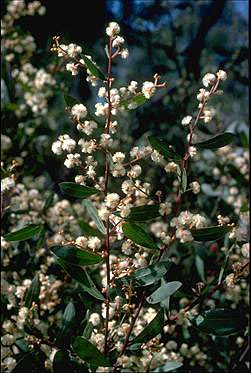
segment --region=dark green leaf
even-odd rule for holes
[[[187,188],[187,175],[186,170],[184,167],[182,170],[181,181],[183,194],[186,190]]]
[[[80,358],[89,363],[97,367],[98,366],[111,366],[111,365],[106,357],[91,343],[85,338],[80,336],[79,336],[75,338],[75,339],[72,346],[74,351]]]
[[[13,370],[10,371],[13,373],[22,373],[26,372],[39,373],[44,372],[44,363],[47,357],[43,351],[37,349],[33,349],[33,350],[28,352],[21,357],[17,363],[17,364]]]
[[[31,224],[17,231],[6,234],[4,237],[6,241],[21,241],[29,239],[40,233],[42,225],[37,225]]]
[[[91,336],[92,332],[94,328],[94,327],[92,323],[88,321],[83,332],[83,337],[84,337],[89,340]]]
[[[145,343],[152,339],[153,338],[158,334],[162,332],[162,330],[164,322],[164,311],[162,308],[157,314],[155,317],[138,336],[135,337],[131,343],[133,344],[138,343]]]
[[[158,245],[157,245],[149,235],[149,234],[144,231],[140,226],[132,223],[124,223],[122,226],[123,233],[124,233],[126,237],[127,237],[137,244],[144,247],[152,249],[159,249]]]
[[[224,336],[232,334],[238,333],[244,328],[246,324],[246,320],[244,316],[238,311],[230,309],[219,308],[217,309],[206,311],[202,313],[190,321],[195,325],[195,326],[206,333],[215,335],[220,336]]]
[[[40,284],[39,275],[37,274],[33,279],[30,286],[26,291],[24,300],[25,302],[25,307],[29,308],[31,307],[33,302],[35,302],[37,305],[39,302],[40,288]]]
[[[129,215],[126,219],[131,221],[135,221],[142,222],[156,218],[160,216],[159,209],[159,205],[153,204],[155,205],[147,205],[135,207],[131,208],[130,214]]]
[[[75,319],[76,313],[76,311],[73,303],[71,301],[66,307],[62,318],[62,322],[61,327],[57,336],[57,340],[59,340],[68,333]]]
[[[192,237],[193,235],[194,240],[199,241],[209,241],[218,240],[224,237],[227,233],[231,231],[232,228],[228,226],[224,225],[225,226],[215,226],[207,228],[193,229],[191,231]]]
[[[81,54],[81,59],[82,57],[87,68],[91,73],[93,75],[98,78],[102,80],[106,80],[106,78],[104,74],[101,71],[92,61],[92,60],[85,55]]]
[[[196,255],[195,258],[195,264],[199,275],[202,281],[205,281],[205,275],[204,262],[200,256],[198,255]]]
[[[128,286],[132,280],[135,287],[146,286],[150,285],[157,281],[165,275],[169,270],[171,268],[172,262],[169,261],[165,261],[150,265],[148,267],[137,269],[131,276],[127,276],[121,277],[119,279],[122,283]]]
[[[73,182],[63,182],[59,184],[59,185],[62,192],[70,196],[78,198],[86,198],[94,194],[100,193],[101,192],[97,189],[93,187],[84,186]]]
[[[163,373],[167,372],[172,371],[179,368],[183,365],[181,362],[174,361],[170,361],[165,364],[157,368],[152,372],[157,373],[163,372]]]
[[[44,212],[52,205],[54,197],[54,193],[51,193],[46,200],[43,207],[42,211]]]
[[[92,227],[87,223],[82,220],[79,220],[78,222],[82,232],[83,232],[84,235],[89,236],[96,236],[100,238],[103,238],[104,236],[100,231]]]
[[[103,260],[102,257],[96,254],[79,249],[74,246],[70,245],[66,245],[64,246],[54,246],[50,248],[50,249],[55,255],[63,260],[72,264],[81,266],[97,264]]]
[[[81,284],[84,291],[91,295],[95,298],[100,300],[103,301],[104,299],[103,295],[98,290],[88,274],[86,270],[79,267],[77,267],[66,262],[62,259],[58,258],[57,261],[64,270],[74,279],[79,283]]]
[[[174,281],[172,282],[168,282],[161,286],[148,297],[146,299],[148,303],[155,304],[160,302],[171,296],[173,294],[182,286],[182,283],[178,281]]]
[[[45,245],[46,238],[46,234],[44,226],[41,226],[40,233],[39,231],[39,236],[36,246],[37,249],[39,249]]]
[[[162,155],[163,155],[166,160],[167,160],[171,159],[175,161],[179,161],[183,158],[181,156],[171,149],[168,143],[164,140],[155,138],[156,137],[150,136],[149,135],[148,139],[152,148],[156,150]]]
[[[197,143],[198,144],[193,144],[194,146],[204,148],[211,149],[215,149],[223,147],[233,142],[236,136],[234,134],[225,132],[227,133],[220,134],[210,139],[203,142]]]
[[[142,94],[138,94],[128,99],[121,101],[120,105],[124,107],[126,109],[135,109],[139,106],[143,105],[147,100],[145,96]]]
[[[97,228],[101,233],[105,235],[106,233],[106,229],[101,219],[98,214],[97,210],[94,206],[91,201],[87,200],[85,200],[84,202],[83,200],[83,205],[86,207],[87,211],[87,212],[90,217],[95,223],[97,227]]]
[[[64,99],[67,107],[72,107],[77,104],[80,104],[80,101],[73,97],[69,95],[64,95]]]

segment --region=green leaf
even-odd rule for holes
[[[40,287],[40,283],[39,276],[37,273],[33,279],[30,286],[26,291],[24,300],[25,302],[25,307],[29,308],[31,307],[33,302],[34,302],[37,304],[39,303]]]
[[[82,220],[79,220],[78,222],[82,232],[83,232],[84,235],[89,236],[96,236],[102,239],[104,236],[100,231],[92,227],[87,223]]]
[[[73,97],[69,95],[64,95],[64,99],[67,107],[72,107],[77,104],[80,104],[80,101]]]
[[[175,361],[170,361],[165,364],[157,368],[152,372],[157,373],[163,372],[163,373],[167,372],[172,371],[179,368],[183,365],[183,363]]]
[[[144,104],[147,100],[145,96],[143,96],[145,95],[140,93],[128,99],[121,101],[120,106],[122,106],[126,109],[132,110],[130,109],[135,109],[140,106]]]
[[[217,309],[206,311],[191,320],[192,324],[207,334],[211,334],[219,336],[224,336],[233,334],[238,333],[244,328],[246,324],[246,320],[244,316],[238,311],[230,309],[219,308]]]
[[[39,225],[31,224],[17,231],[12,232],[5,235],[4,237],[6,241],[20,241],[27,240],[31,238],[40,233],[42,225]]]
[[[79,336],[75,338],[75,339],[72,346],[74,351],[80,358],[96,367],[99,366],[111,366],[111,365],[108,359],[91,343],[85,338],[80,336]]]
[[[94,325],[92,323],[88,321],[83,332],[83,337],[84,337],[89,340],[91,336],[92,332],[94,328]]]
[[[162,332],[164,321],[164,311],[162,308],[157,314],[154,319],[150,322],[142,332],[132,340],[131,344],[140,343],[145,343],[152,339],[153,338],[158,334]]]
[[[201,280],[205,282],[205,275],[204,262],[200,256],[198,255],[196,255],[195,258],[195,264],[199,275],[201,279]]]
[[[98,214],[97,210],[94,206],[91,201],[87,200],[85,200],[84,202],[83,200],[83,205],[86,207],[87,211],[87,212],[90,217],[95,223],[96,225],[98,230],[104,235],[106,234],[106,229],[101,219]]]
[[[120,281],[124,284],[128,286],[129,286],[131,281],[132,281],[135,287],[146,286],[150,285],[157,281],[165,275],[169,270],[171,268],[172,262],[168,261],[165,261],[150,265],[148,267],[137,269],[132,275],[128,276],[124,276],[119,278],[118,281]]]
[[[96,287],[94,283],[88,274],[86,270],[79,267],[77,267],[66,262],[62,259],[58,258],[57,261],[62,268],[75,280],[79,283],[80,283],[84,291],[85,291],[93,297],[102,301],[105,299],[98,289]]]
[[[232,228],[228,226],[224,225],[225,226],[215,226],[206,228],[194,229],[191,230],[191,233],[195,241],[209,241],[218,240],[224,237],[227,233],[231,231]]]
[[[182,283],[178,281],[172,281],[174,282],[165,283],[165,284],[161,286],[148,297],[146,298],[147,302],[151,304],[155,304],[160,302],[171,296],[173,294],[182,286]]]
[[[101,192],[97,189],[93,187],[84,186],[73,182],[63,182],[59,184],[59,185],[62,192],[70,196],[78,198],[86,198],[94,194],[100,193]]]
[[[45,245],[46,238],[46,234],[44,226],[41,226],[40,233],[39,231],[39,236],[38,240],[36,244],[36,249],[39,249]]]
[[[186,190],[187,188],[187,175],[186,170],[184,167],[182,170],[181,181],[183,194]]]
[[[193,144],[193,146],[210,149],[215,149],[223,147],[233,142],[234,141],[236,136],[234,134],[225,132],[227,133],[220,134],[208,140],[199,143]]]
[[[43,213],[44,212],[52,205],[54,197],[54,193],[51,193],[47,198],[45,201],[44,205],[42,209]]]
[[[159,205],[155,204],[153,205],[147,205],[135,207],[131,208],[130,214],[129,215],[126,219],[131,221],[135,221],[142,222],[149,220],[154,219],[160,216],[159,209]]]
[[[149,136],[148,139],[150,144],[152,148],[156,150],[162,155],[163,155],[166,160],[173,159],[171,160],[177,161],[181,161],[182,157],[170,148],[168,143],[164,140],[162,139],[158,139],[152,136]]]
[[[99,263],[103,260],[102,257],[96,254],[79,249],[72,245],[67,245],[63,246],[54,246],[49,249],[58,257],[74,265],[84,266],[87,265],[91,265]]]
[[[102,72],[92,61],[92,60],[85,55],[81,54],[81,58],[83,59],[85,64],[87,68],[91,73],[93,75],[98,78],[102,80],[106,80],[106,78],[104,74]]]
[[[62,322],[61,327],[57,336],[56,339],[59,340],[68,333],[75,319],[76,313],[76,311],[73,303],[71,301],[66,307],[62,318]]]
[[[159,249],[158,245],[153,241],[153,240],[140,226],[133,223],[124,223],[122,226],[123,233],[124,233],[126,237],[127,237],[137,244],[144,247],[152,249]]]

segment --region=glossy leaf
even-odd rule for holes
[[[159,249],[158,245],[157,245],[149,235],[149,234],[144,231],[140,226],[133,223],[124,223],[122,226],[123,233],[124,233],[126,237],[127,237],[137,244],[144,247],[152,249]]]
[[[225,133],[221,134],[214,137],[205,141],[195,144],[192,145],[200,148],[215,149],[223,147],[231,143],[235,140],[236,136],[234,134],[225,132],[227,133]]]
[[[159,205],[155,204],[153,205],[147,205],[135,207],[131,208],[131,210],[129,216],[125,219],[132,221],[143,222],[149,220],[154,219],[160,216],[159,209]]]
[[[45,201],[43,208],[43,212],[44,212],[52,205],[54,197],[54,193],[51,193],[47,198]]]
[[[67,334],[73,323],[75,319],[76,315],[76,311],[73,303],[71,302],[69,302],[65,309],[65,310],[62,317],[62,322],[61,327],[57,336],[57,340],[58,340]]]
[[[81,198],[86,198],[94,194],[100,193],[101,192],[97,189],[93,187],[84,186],[73,182],[63,182],[59,184],[60,188],[63,193],[68,195],[72,197]]]
[[[202,258],[198,255],[196,255],[195,258],[195,262],[196,268],[200,277],[202,281],[205,281],[205,275],[204,262]]]
[[[194,240],[199,241],[209,241],[218,240],[224,237],[227,233],[231,231],[232,228],[228,226],[224,225],[225,226],[215,226],[207,228],[193,229],[191,231],[192,237],[193,235]]]
[[[85,338],[80,336],[79,336],[75,338],[75,339],[72,346],[74,351],[80,358],[89,363],[97,367],[98,366],[111,366],[110,362],[109,361],[106,356],[105,356],[90,342]]]
[[[165,310],[161,309],[154,318],[139,335],[134,338],[131,343],[133,344],[140,343],[145,343],[152,339],[153,338],[158,334],[162,332],[164,321],[164,311]]]
[[[57,261],[62,268],[75,280],[82,285],[83,290],[85,291],[92,296],[97,299],[103,301],[104,299],[103,295],[100,292],[96,287],[94,283],[86,270],[81,268],[74,265],[72,265],[59,258],[58,257]]]
[[[87,68],[91,73],[93,75],[98,78],[102,80],[106,80],[106,78],[104,74],[102,72],[93,62],[90,58],[85,55],[81,54],[81,58],[83,59],[85,64]]]
[[[78,222],[80,227],[83,234],[87,236],[96,236],[100,238],[103,238],[104,236],[100,231],[92,227],[87,223],[82,220],[79,220]]]
[[[80,101],[73,97],[69,95],[64,95],[64,99],[67,107],[72,107],[77,104],[80,104]]]
[[[96,254],[79,249],[74,246],[70,245],[66,245],[64,246],[54,246],[50,248],[50,249],[55,255],[63,260],[72,264],[81,266],[97,264],[103,260],[102,257]]]
[[[244,316],[239,312],[235,310],[229,309],[220,308],[211,310],[202,313],[190,321],[194,324],[194,325],[202,331],[208,334],[211,334],[219,336],[225,336],[233,334],[238,333],[244,328],[246,324],[246,320]]]
[[[121,101],[120,106],[122,106],[126,109],[132,110],[130,109],[135,109],[140,106],[144,104],[147,100],[145,96],[142,94],[138,94],[128,99]]]
[[[183,158],[168,146],[170,145],[164,140],[155,138],[156,137],[150,136],[149,135],[148,139],[152,148],[156,150],[162,155],[163,155],[166,160],[170,160],[171,159],[175,161],[179,161]]]
[[[101,219],[98,214],[97,210],[94,206],[91,201],[87,200],[85,200],[84,202],[83,200],[83,205],[86,207],[87,211],[87,212],[90,217],[95,223],[97,227],[97,228],[101,233],[105,235],[106,233],[106,229]]]
[[[155,304],[160,302],[171,296],[173,294],[182,286],[182,283],[178,281],[174,281],[172,282],[168,282],[161,286],[148,297],[146,298],[147,302],[151,304]]]
[[[39,234],[41,230],[42,226],[43,225],[39,225],[31,224],[19,230],[6,234],[4,237],[6,241],[20,241],[27,240]]]
[[[25,302],[25,307],[30,308],[31,308],[33,302],[35,302],[37,304],[39,303],[40,287],[41,286],[38,274],[33,278],[33,279],[30,286],[26,291],[24,300]]]
[[[131,276],[127,276],[121,277],[119,279],[123,284],[128,285],[129,285],[132,281],[135,287],[146,286],[150,285],[162,278],[169,270],[171,268],[172,262],[168,261],[164,261],[156,264],[149,265],[148,267],[137,269]]]
[[[165,364],[160,366],[153,371],[154,373],[169,372],[179,368],[183,365],[181,362],[175,361],[170,361]]]

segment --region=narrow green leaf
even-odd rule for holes
[[[68,333],[75,319],[76,313],[76,311],[73,303],[71,302],[69,302],[65,309],[62,319],[62,322],[61,327],[57,336],[56,339],[59,340]]]
[[[93,187],[84,186],[73,182],[63,182],[59,184],[59,185],[62,192],[70,196],[78,198],[86,198],[94,194],[100,193],[101,192],[97,189]]]
[[[78,222],[82,232],[83,232],[84,235],[89,236],[96,236],[102,239],[104,236],[100,231],[92,227],[87,223],[82,220],[79,220]]]
[[[183,363],[175,361],[170,361],[165,364],[157,368],[152,372],[156,373],[160,373],[163,372],[163,373],[167,372],[172,371],[179,368],[183,365]]]
[[[154,283],[164,276],[170,269],[172,264],[172,262],[168,261],[164,261],[154,264],[150,265],[147,267],[136,270],[132,275],[120,277],[118,280],[119,281],[128,286],[129,286],[130,282],[133,282],[134,287],[146,286],[150,285]]]
[[[88,274],[86,270],[81,268],[74,265],[72,265],[66,262],[62,259],[58,258],[57,261],[62,268],[75,280],[79,283],[80,283],[84,291],[85,291],[92,296],[97,299],[102,301],[105,299],[98,289],[97,290],[96,286]]]
[[[149,235],[149,234],[144,231],[140,226],[133,223],[124,223],[122,226],[123,233],[124,233],[126,237],[127,237],[137,244],[144,247],[152,249],[159,249],[158,245],[157,245]]]
[[[92,60],[85,55],[81,54],[81,57],[84,61],[87,68],[91,73],[93,75],[98,78],[102,80],[106,80],[106,78],[105,76],[99,68],[94,64]]]
[[[97,210],[94,206],[91,201],[87,200],[85,200],[84,202],[83,200],[83,205],[86,207],[87,211],[87,212],[90,217],[95,223],[96,225],[98,230],[104,235],[106,234],[106,229],[101,219],[98,214]]]
[[[142,332],[132,340],[131,344],[141,343],[145,343],[147,342],[153,338],[158,334],[162,332],[164,321],[164,311],[162,308],[157,314],[154,319],[150,322]]]
[[[238,333],[246,326],[247,319],[238,311],[230,309],[219,308],[217,309],[206,311],[197,316],[191,320],[194,326],[195,326],[201,330],[206,333],[215,335],[220,336],[224,336],[233,334]]]
[[[198,255],[196,255],[195,258],[195,264],[199,275],[201,279],[201,280],[205,282],[205,275],[204,262],[200,256]]]
[[[132,110],[130,109],[135,109],[140,106],[144,104],[147,100],[145,96],[141,93],[134,96],[129,98],[130,99],[123,100],[121,101],[120,106],[122,106],[126,109]]]
[[[27,240],[31,238],[40,233],[41,229],[42,226],[40,225],[31,224],[17,231],[12,232],[5,235],[4,237],[6,241],[20,241]]]
[[[81,266],[97,264],[103,260],[102,257],[96,254],[79,249],[72,245],[67,245],[63,246],[54,246],[49,249],[55,254],[55,255],[63,260],[72,264]]]
[[[232,228],[228,226],[224,225],[225,226],[215,226],[206,228],[194,229],[191,230],[191,233],[195,241],[207,241],[218,240],[224,237],[227,233],[231,231]]]
[[[178,281],[172,281],[174,282],[165,283],[165,284],[161,286],[148,297],[146,298],[147,302],[151,304],[155,304],[160,302],[171,296],[173,294],[182,286],[182,283]]]
[[[60,350],[59,350],[55,353],[53,361],[53,373],[62,373],[62,370],[63,368],[65,372],[71,371],[73,367],[73,365],[70,358],[69,351],[62,349]]]
[[[108,359],[90,342],[85,338],[80,336],[79,336],[75,338],[75,339],[72,346],[74,351],[80,358],[96,367],[99,366],[111,366],[111,365]]]
[[[64,99],[67,107],[72,107],[77,104],[80,104],[80,101],[73,97],[69,95],[64,95]]]
[[[29,308],[31,307],[33,302],[34,302],[37,304],[39,303],[40,287],[40,282],[38,274],[33,278],[33,279],[30,286],[26,291],[24,300],[25,304],[25,307]]]
[[[94,327],[92,323],[88,321],[83,332],[83,337],[84,337],[89,340],[91,336],[92,332],[94,328]]]
[[[223,147],[233,142],[234,141],[236,136],[234,134],[225,132],[227,133],[220,134],[210,139],[199,143],[193,144],[193,146],[210,149],[215,149]]]
[[[186,170],[184,167],[182,170],[181,182],[183,194],[186,190],[187,188],[187,175]]]
[[[167,160],[171,159],[175,161],[179,161],[183,158],[168,146],[170,145],[163,139],[158,139],[152,136],[149,136],[148,139],[150,144],[152,148],[156,150],[162,155],[163,155],[166,160]]]
[[[42,211],[44,212],[52,205],[54,197],[54,193],[51,193],[47,198],[44,204]]]
[[[154,219],[160,216],[159,209],[159,205],[155,204],[153,205],[147,205],[135,207],[131,208],[131,210],[129,216],[125,219],[132,221],[143,222],[149,220]]]

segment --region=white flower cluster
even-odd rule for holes
[[[194,214],[188,211],[182,211],[179,215],[179,216],[172,219],[170,224],[171,226],[176,228],[176,233],[175,231],[176,238],[180,240],[181,244],[182,243],[193,241],[193,237],[190,231],[193,228],[198,229],[204,227],[206,223],[206,218],[199,214]]]
[[[126,59],[129,55],[129,53],[128,49],[123,47],[123,46],[125,42],[124,38],[119,35],[120,31],[120,27],[118,23],[114,22],[110,22],[107,28],[106,29],[106,33],[111,39],[112,43],[112,47],[117,49],[118,50],[114,53],[120,54],[122,59]]]

